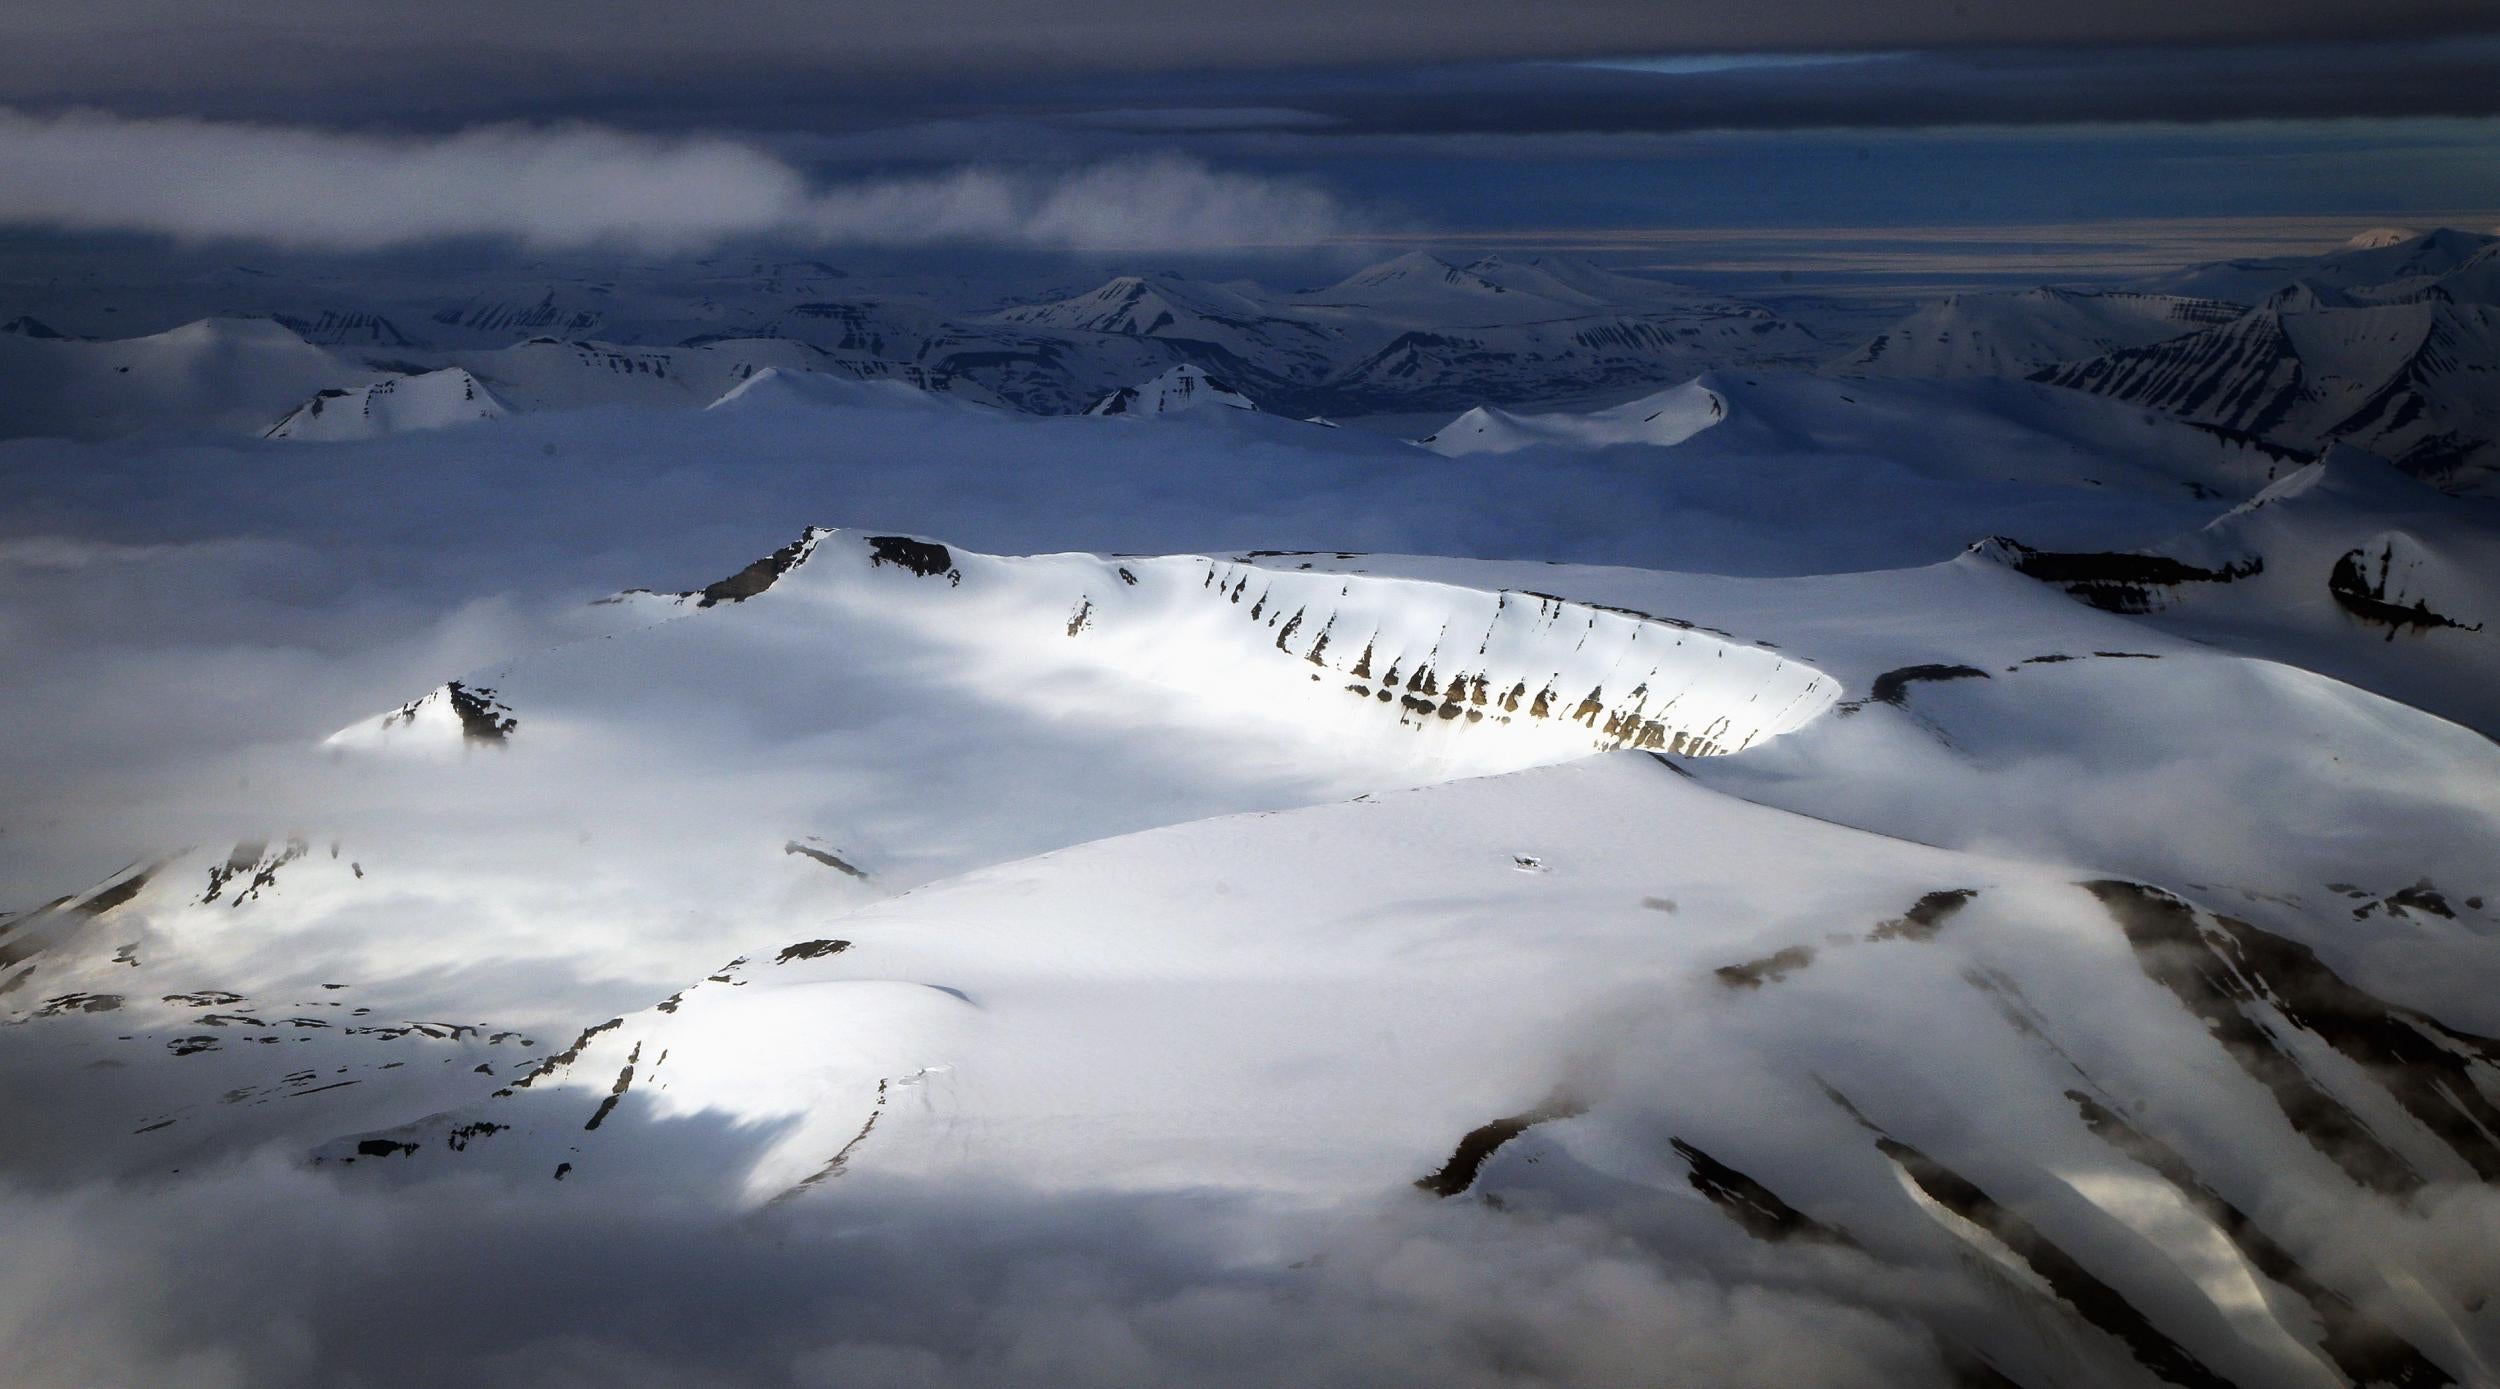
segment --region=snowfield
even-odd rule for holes
[[[1137,362],[1092,414],[1010,412],[996,383],[846,369],[782,339],[628,351],[524,340],[376,381],[304,376],[278,429],[0,443],[7,717],[0,826],[0,1336],[31,1383],[1464,1384],[2423,1386],[2500,1383],[2500,513],[2470,485],[2321,434],[2304,446],[2022,376],[2077,342],[2119,356],[2235,325],[2187,281],[2168,300],[1945,305],[1892,338],[1897,377],[1742,363],[1660,379],[1597,408],[1471,408],[1418,443],[1298,420],[1217,364]],[[1559,262],[1405,258],[1296,297],[1133,279],[992,314],[981,330],[1155,339],[1172,323],[1241,357],[1470,312],[1488,336],[1579,313],[1690,312],[1680,295]],[[2439,286],[2478,251],[2379,238],[2327,260]]]

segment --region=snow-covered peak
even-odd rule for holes
[[[1422,250],[1411,250],[1402,255],[1356,271],[1319,293],[1330,300],[1399,300],[1417,295],[1504,295],[1507,291],[1492,281]]]
[[[2021,291],[1956,294],[1918,308],[1889,327],[1838,365],[1853,375],[1940,377],[2019,375],[2060,363],[2148,345],[2234,319],[2243,306],[2218,300],[2188,296],[2117,291],[2083,291],[2046,287]]]
[[[1050,303],[1016,306],[994,315],[998,322],[1051,329],[1153,336],[1205,321],[1221,323],[1258,318],[1264,314],[1262,306],[1231,290],[1168,276],[1122,275],[1084,294]]]
[[[1184,363],[1139,386],[1120,389],[1107,394],[1084,412],[1093,416],[1166,414],[1207,407],[1255,411],[1260,408],[1248,397],[1193,364]]]
[[[2382,226],[2368,229],[2356,234],[2343,243],[2342,250],[2371,250],[2397,245],[2423,235],[2418,229],[2393,226]]]
[[[1698,379],[1603,410],[1584,413],[1517,414],[1489,407],[1471,409],[1419,443],[1444,456],[1510,452],[1538,445],[1599,446],[1618,444],[1676,445],[1727,418],[1726,398]]]
[[[429,372],[389,378],[360,388],[326,388],[286,415],[267,431],[268,438],[319,441],[361,439],[502,417],[511,413],[507,405],[467,370],[451,367]]]
[[[767,365],[728,389],[704,408],[716,410],[787,404],[822,406],[876,402],[899,404],[926,399],[928,393],[896,380],[867,381],[845,376]]]
[[[1426,252],[1412,251],[1358,271],[1332,287],[1338,292],[1419,286],[1453,287],[1473,292],[1496,294],[1504,292],[1501,287]]]

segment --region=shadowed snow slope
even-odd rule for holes
[[[1123,415],[1156,415],[1212,406],[1254,411],[1259,408],[1252,400],[1196,367],[1184,364],[1171,369],[1145,384],[1112,392],[1090,406],[1085,413],[1096,416]]]
[[[2142,555],[2007,554],[2006,560],[2096,606],[2139,616],[2148,625],[2324,672],[2500,737],[2489,691],[2500,681],[2500,502],[2445,495],[2357,448],[2338,447],[2196,532]]]
[[[1678,444],[1725,418],[1725,402],[1698,381],[1589,414],[1517,415],[1483,406],[1465,413],[1420,442],[1434,451],[1448,456],[1477,452],[1507,452],[1538,443],[1607,445],[1621,443]]]
[[[90,340],[0,332],[0,438],[39,435],[98,438],[144,430],[208,429],[255,433],[317,391],[356,387],[381,374],[307,342],[278,323],[263,319],[205,319],[147,337],[115,340]]]
[[[2055,364],[2143,346],[2230,321],[2246,310],[2242,304],[2172,295],[2119,292],[2087,292],[2044,288],[2013,293],[1956,295],[1918,309],[1836,365],[1836,370],[1858,375],[1944,378],[1973,375],[2024,375]]]
[[[390,378],[358,389],[322,391],[269,428],[268,437],[320,441],[368,438],[401,431],[432,429],[482,419],[497,418],[509,413],[508,408],[469,373],[456,367],[416,375]]]

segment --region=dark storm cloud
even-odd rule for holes
[[[728,112],[756,99],[799,112],[890,101],[893,83],[912,90],[966,75],[1241,70],[1365,64],[1383,66],[1675,53],[2432,39],[2500,30],[2500,11],[2485,0],[2113,0],[2087,5],[2061,0],[1755,0],[1581,0],[1524,6],[1507,0],[1176,6],[1157,0],[1070,0],[1044,8],[1012,0],[935,0],[907,6],[854,0],[751,0],[728,6],[667,0],[88,0],[0,6],[0,103],[107,105],[125,112],[346,118],[447,123],[534,112],[616,119],[635,111]]]
[[[1714,129],[1911,128],[1966,124],[2042,125],[2087,122],[2198,122],[2255,119],[2315,120],[2348,117],[2481,116],[2500,113],[2500,42],[2471,39],[2436,43],[2093,50],[2003,49],[1886,54],[1806,65],[1748,64],[1707,71],[1543,64],[1452,66],[1392,74],[1304,74],[1289,85],[1200,87],[1195,99],[1289,107],[1305,113],[1306,129],[1335,136],[1677,132]]]

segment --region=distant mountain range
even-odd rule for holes
[[[2012,294],[1959,296],[1914,312],[1838,365],[1844,373],[1897,376],[2013,375],[2104,396],[2310,454],[2342,441],[2381,454],[2409,473],[2443,485],[2480,486],[2500,468],[2500,237],[2448,230],[2402,235],[2384,228],[2337,252],[2317,258],[2230,262],[2179,272],[2133,290],[2098,293],[2045,289]]]
[[[771,263],[646,284],[562,278],[476,290],[448,303],[436,285],[294,283],[246,271],[161,289],[50,284],[0,292],[18,339],[105,336],[135,301],[160,314],[261,318],[339,359],[337,387],[459,366],[520,410],[621,402],[702,404],[761,366],[901,381],[1038,413],[1075,414],[1184,363],[1217,374],[1274,411],[1341,415],[1528,404],[1648,389],[1722,365],[1813,365],[1833,347],[1762,306],[1556,257],[1487,257],[1459,267],[1416,251],[1313,290],[1285,291],[1164,274],[1117,276],[1086,291],[1009,304],[961,305],[926,285],[869,285],[815,263]],[[315,389],[309,385],[266,407],[272,420]],[[12,432],[43,432],[40,421],[24,421]]]
[[[963,289],[860,279],[816,262],[768,262],[632,281],[567,278],[475,289],[447,302],[435,285],[301,283],[245,270],[144,295],[154,312],[207,311],[197,322],[138,338],[81,335],[129,310],[133,288],[65,280],[0,292],[0,435],[108,436],[155,428],[334,438],[345,398],[357,429],[428,428],[472,413],[411,406],[429,378],[461,381],[460,398],[519,412],[599,406],[702,407],[764,370],[896,383],[981,404],[1042,414],[1131,413],[1208,380],[1239,401],[1287,417],[1487,413],[1466,427],[1517,438],[1531,415],[1645,397],[1712,371],[1802,371],[1892,379],[2023,378],[2109,398],[2308,457],[2339,441],[2371,450],[2437,485],[2475,489],[2500,466],[2500,237],[2462,231],[2379,228],[2324,256],[2218,262],[2124,286],[1962,294],[1921,305],[1859,345],[1837,344],[1763,306],[1561,256],[1487,256],[1462,264],[1411,251],[1315,289],[1285,290],[1164,273],[1118,275],[1091,288],[999,304]]]

